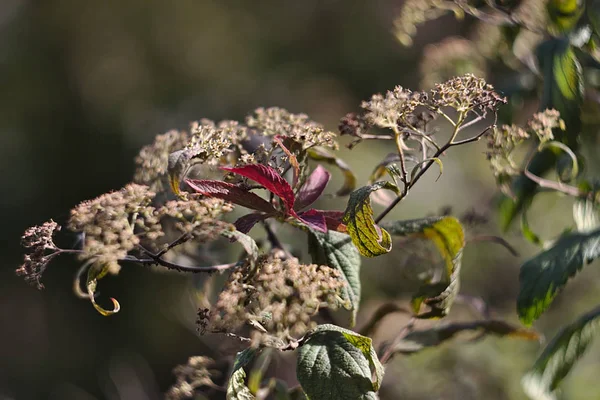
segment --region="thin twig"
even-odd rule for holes
[[[387,363],[395,353],[394,350],[395,346],[410,333],[413,329],[416,321],[416,317],[411,317],[408,322],[401,330],[391,343],[388,346],[387,345],[383,354],[380,358],[380,362],[383,364]]]

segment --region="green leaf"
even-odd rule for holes
[[[313,147],[307,150],[307,153],[310,158],[316,161],[321,161],[335,166],[341,170],[344,176],[344,184],[336,193],[337,196],[344,196],[350,194],[355,189],[357,180],[350,168],[345,162],[326,149],[321,147]]]
[[[327,265],[332,268],[339,270],[347,284],[342,290],[342,299],[347,302],[347,309],[352,310],[351,322],[351,326],[354,326],[356,317],[359,307],[361,293],[360,272],[361,259],[359,254],[350,237],[346,234],[330,230],[326,233],[311,231],[309,238],[309,249],[314,263],[323,265]]]
[[[459,291],[459,277],[461,265],[462,253],[465,244],[463,228],[460,222],[455,217],[430,217],[421,219],[382,223],[381,227],[396,236],[413,236],[422,237],[432,241],[436,246],[445,262],[446,273],[441,282],[427,284],[419,289],[413,298],[412,303],[414,312],[418,313],[423,302],[432,309],[428,312],[418,315],[419,318],[438,318],[447,315],[454,300]]]
[[[370,202],[370,194],[380,189],[387,189],[398,193],[397,187],[390,182],[380,181],[371,185],[360,188],[351,193],[345,213],[343,221],[347,226],[348,233],[361,254],[366,257],[373,257],[388,253],[391,249],[392,244],[390,235],[387,231],[378,227],[373,218],[373,211]]]
[[[536,332],[519,327],[500,320],[483,320],[477,321],[448,324],[424,330],[413,331],[408,334],[400,341],[394,345],[393,353],[412,354],[431,347],[435,347],[440,345],[462,333],[470,331],[477,333],[476,338],[489,334],[502,337],[510,337],[531,340],[539,340],[539,336]]]
[[[255,400],[255,397],[245,383],[246,373],[243,367],[250,363],[258,352],[258,349],[254,348],[247,348],[237,354],[234,363],[233,370],[228,383],[226,395],[227,400]]]
[[[236,241],[241,244],[244,249],[248,255],[250,260],[254,265],[259,255],[259,250],[257,245],[255,241],[252,237],[237,230],[224,230],[220,232],[221,236],[229,239],[232,241]]]
[[[567,234],[558,239],[552,247],[540,253],[522,265],[519,276],[520,284],[520,289],[517,302],[517,311],[522,322],[529,325],[541,315],[549,306],[557,294],[565,285],[570,277],[574,276],[582,268],[600,255],[600,229],[587,233],[576,232]]]
[[[306,395],[312,400],[378,399],[376,392],[379,388],[383,377],[383,368],[372,346],[371,339],[360,335],[352,331],[333,325],[320,325],[308,338],[299,350],[297,365],[297,377]],[[371,381],[374,373],[375,381]]]
[[[550,400],[556,398],[554,392],[562,380],[571,370],[578,359],[583,355],[593,338],[600,330],[600,307],[582,316],[575,322],[562,329],[547,346],[539,357],[530,371],[524,376],[522,383],[526,393],[534,400]]]

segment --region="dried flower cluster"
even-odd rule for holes
[[[58,255],[58,249],[53,240],[54,233],[60,229],[60,226],[55,222],[51,220],[41,225],[28,228],[23,235],[21,240],[22,246],[27,249],[27,253],[24,257],[24,262],[16,271],[17,275],[23,276],[26,282],[37,287],[38,289],[42,289],[43,285],[40,281],[41,277],[47,266],[54,256]]]
[[[318,146],[328,147],[336,150],[338,146],[335,140],[335,133],[325,130],[323,126],[313,121],[306,114],[293,114],[284,109],[276,107],[269,108],[257,108],[254,113],[246,118],[246,124],[266,136],[273,136],[277,135],[289,138],[302,145],[303,150],[311,147]]]
[[[258,323],[271,335],[281,338],[292,336],[298,337],[316,325],[311,319],[323,305],[334,309],[338,306],[340,292],[344,284],[338,271],[329,267],[312,264],[308,265],[301,264],[294,258],[283,260],[272,254],[259,257],[254,271],[248,263],[232,273],[214,308],[210,313],[210,321],[199,321],[207,325],[210,331],[234,331],[249,323]]]
[[[376,94],[371,97],[370,101],[361,103],[361,107],[366,111],[364,116],[365,120],[372,125],[397,131],[399,123],[406,120],[408,116],[413,115],[415,111],[420,105],[424,105],[427,100],[426,94],[419,92],[413,92],[400,86],[396,86],[393,91],[389,91],[384,95],[380,94]]]
[[[533,115],[533,116],[528,122],[525,129],[516,125],[504,125],[494,130],[490,137],[489,135],[487,156],[496,177],[501,183],[510,177],[522,173],[518,163],[514,160],[513,153],[518,146],[533,135],[538,138],[540,143],[544,143],[553,139],[553,129],[564,129],[564,122],[560,117],[560,113],[552,109],[548,109]]]
[[[506,104],[506,99],[495,92],[493,86],[487,83],[484,79],[476,77],[472,74],[467,74],[460,77],[456,77],[440,84],[436,84],[432,92],[432,103],[438,107],[450,107],[456,109],[456,111],[464,113],[471,111],[479,111],[483,116],[489,111],[493,111],[501,104]]]
[[[161,135],[157,135],[153,143],[142,148],[135,160],[136,168],[133,181],[139,184],[147,185],[153,190],[158,192],[165,188],[167,172],[168,172],[168,156],[173,152],[180,150],[185,147],[189,140],[189,134],[185,131],[179,131],[173,130]]]
[[[164,397],[169,400],[176,400],[192,398],[194,397],[198,388],[203,387],[212,387],[216,386],[212,379],[216,372],[210,369],[215,363],[211,358],[200,356],[189,357],[188,363],[184,365],[180,365],[173,369],[173,373],[176,378],[176,382],[168,391]]]
[[[124,257],[141,242],[135,231],[136,225],[145,229],[152,235],[156,236],[160,228],[156,219],[153,214],[153,208],[149,206],[155,194],[145,186],[134,184],[129,184],[120,190],[102,195],[95,199],[83,202],[71,211],[68,227],[72,231],[84,233],[84,242],[83,251],[79,257],[83,260],[90,260],[99,265],[103,265],[112,273],[118,272],[120,267],[118,261]]]

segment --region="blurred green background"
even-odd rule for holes
[[[53,262],[44,277],[45,291],[36,291],[13,273],[21,261],[19,238],[25,228],[52,218],[63,223],[70,209],[80,201],[120,187],[132,179],[135,153],[158,134],[201,118],[239,119],[258,106],[282,106],[293,112],[304,112],[334,131],[341,116],[358,109],[361,100],[398,84],[418,90],[420,58],[425,44],[468,31],[470,22],[458,23],[449,16],[422,28],[412,48],[401,47],[390,30],[403,2],[396,0],[210,1],[114,0],[94,1],[58,0],[1,0],[0,5],[0,157],[1,184],[0,369],[0,399],[157,399],[174,381],[171,369],[193,355],[221,356],[215,349],[221,338],[197,337],[193,325],[195,310],[184,289],[190,288],[190,278],[179,274],[153,273],[141,267],[126,266],[118,277],[104,280],[99,290],[118,298],[124,308],[118,315],[105,319],[72,293],[72,280],[77,264],[66,257]],[[384,399],[523,399],[519,380],[540,349],[540,344],[489,338],[475,344],[456,342],[410,357],[396,357],[389,368],[380,396]],[[484,159],[485,143],[455,150],[445,160],[445,173],[436,184],[433,171],[394,212],[394,218],[417,218],[449,205],[458,213],[474,208],[481,212],[489,212],[495,191],[493,177]],[[517,259],[490,244],[474,244],[465,251],[462,292],[483,297],[497,315],[516,323],[515,305],[519,264],[534,251],[515,231],[506,236],[523,254]],[[364,295],[359,325],[379,303],[392,299],[406,300],[410,294],[403,282],[403,262],[393,255],[363,262]],[[560,326],[600,301],[598,265],[580,274],[535,326],[550,338]],[[596,344],[564,385],[565,399],[599,399],[600,347]],[[569,201],[545,196],[531,216],[533,226],[547,238],[571,222]],[[375,163],[386,153],[385,147],[366,143],[352,151],[342,151],[363,184]],[[391,337],[402,328],[403,318],[390,317],[375,336],[376,342]],[[344,202],[330,199],[328,207],[344,209]],[[457,304],[453,315],[466,316],[465,308]],[[493,222],[483,232],[498,233]],[[507,78],[492,75],[492,82]]]

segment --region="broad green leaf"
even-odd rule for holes
[[[578,359],[583,355],[594,336],[600,334],[600,307],[582,316],[575,322],[562,329],[546,347],[535,363],[531,370],[523,377],[522,384],[529,397],[535,400],[551,400],[556,399],[554,392],[562,380],[571,370]]]
[[[371,339],[360,335],[352,331],[333,325],[320,325],[308,338],[299,350],[297,364],[297,377],[306,395],[312,400],[378,399],[376,392],[379,388],[383,377],[383,369],[372,346]],[[375,377],[375,382],[371,381],[373,373]]]
[[[483,320],[477,321],[448,324],[424,330],[413,331],[408,334],[400,341],[394,345],[393,353],[412,354],[428,348],[438,346],[464,332],[473,332],[477,334],[475,338],[489,334],[502,337],[508,337],[519,338],[529,340],[539,340],[539,336],[536,332],[519,327],[500,320]]]
[[[553,38],[546,41],[539,46],[537,53],[543,79],[543,91],[539,109],[542,111],[546,109],[555,109],[560,112],[560,117],[565,123],[565,129],[554,129],[553,134],[555,139],[567,145],[572,151],[577,152],[578,140],[581,130],[581,110],[584,92],[582,68],[573,48],[567,38]],[[508,229],[515,218],[522,210],[525,205],[529,204],[537,191],[537,184],[525,176],[520,174],[511,185],[511,190],[515,198],[505,197],[501,200],[499,207],[501,218],[501,225],[504,230]],[[561,151],[553,148],[546,148],[535,155],[529,164],[529,171],[538,176],[543,176],[555,167]]]
[[[421,318],[436,318],[446,316],[459,290],[459,277],[461,265],[462,253],[465,244],[463,228],[460,222],[455,217],[430,217],[421,219],[381,223],[381,228],[387,230],[391,235],[400,236],[416,236],[425,238],[432,241],[436,246],[445,262],[446,274],[441,282],[427,284],[419,289],[412,302],[414,312],[418,313],[423,302],[432,310],[417,316]]]
[[[233,366],[233,370],[228,383],[226,395],[227,400],[255,400],[255,397],[245,383],[246,374],[244,367],[252,361],[258,351],[256,348],[247,348],[237,354]]]
[[[355,325],[355,320],[359,307],[361,293],[360,272],[361,259],[359,254],[350,237],[343,233],[330,230],[326,233],[311,231],[309,238],[309,249],[314,263],[328,266],[337,269],[342,275],[347,284],[342,290],[342,299],[347,302],[347,308],[352,311],[351,326]]]
[[[118,301],[114,298],[110,298],[113,304],[113,310],[107,310],[102,307],[98,305],[95,299],[95,293],[97,285],[97,281],[103,277],[108,273],[109,269],[107,265],[101,267],[97,265],[93,265],[89,268],[86,282],[86,286],[89,298],[94,307],[101,315],[105,316],[109,316],[118,313],[120,310],[120,305]]]
[[[337,157],[327,149],[320,147],[313,147],[307,150],[307,153],[310,159],[324,162],[330,165],[334,165],[341,170],[344,176],[344,185],[335,193],[339,196],[344,196],[350,194],[355,189],[357,180],[350,168],[343,160]]]
[[[386,230],[378,227],[375,223],[373,216],[373,210],[370,203],[370,194],[378,190],[383,189],[391,190],[397,193],[397,187],[390,182],[380,181],[371,185],[360,188],[351,193],[345,213],[343,221],[347,226],[347,231],[361,254],[366,257],[373,257],[388,253],[391,249],[392,244],[390,235]]]
[[[552,247],[540,253],[522,265],[519,276],[520,284],[520,289],[517,302],[517,311],[522,322],[529,325],[541,315],[549,306],[557,294],[565,285],[570,277],[574,276],[582,268],[600,255],[600,229],[586,233],[577,232],[567,234],[558,239]]]

